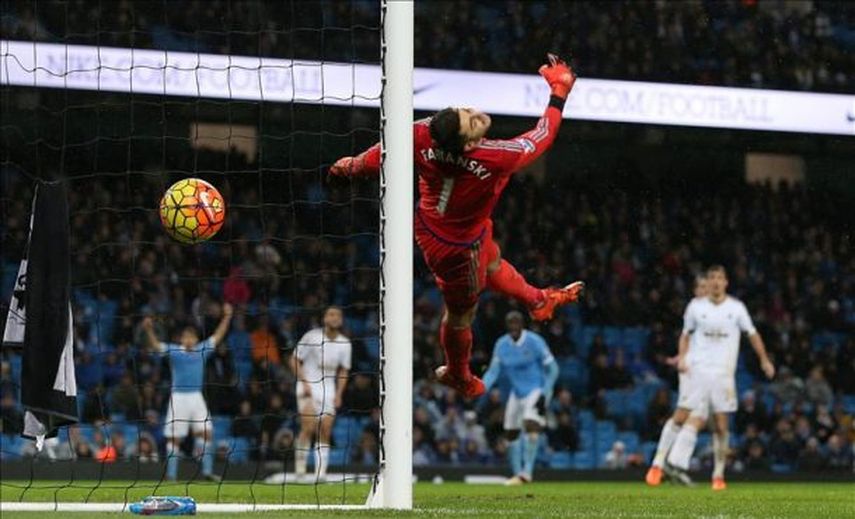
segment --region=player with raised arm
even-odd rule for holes
[[[581,293],[584,283],[576,282],[561,288],[540,289],[530,285],[512,265],[501,258],[500,249],[493,239],[491,213],[512,174],[531,164],[552,145],[561,123],[563,107],[576,79],[570,67],[550,53],[549,63],[538,70],[550,87],[551,95],[545,112],[532,130],[510,140],[498,140],[485,138],[492,122],[488,115],[473,108],[447,108],[414,124],[414,163],[419,176],[420,198],[415,213],[415,237],[443,295],[445,310],[438,337],[445,353],[446,363],[435,371],[440,382],[456,389],[465,397],[472,398],[484,393],[484,383],[471,373],[469,365],[472,345],[471,325],[474,320],[478,296],[485,287],[517,299],[525,305],[534,320],[550,320],[557,307],[576,301]],[[330,169],[331,176],[354,177],[377,176],[380,168],[381,150],[379,143],[357,156],[340,158]]]
[[[764,344],[742,302],[728,295],[726,291],[728,283],[725,268],[716,265],[709,268],[706,274],[709,296],[691,301],[685,312],[683,330],[680,339],[678,369],[691,377],[691,388],[686,407],[692,410],[689,418],[680,431],[668,456],[664,471],[679,481],[690,481],[686,473],[697,439],[697,434],[707,421],[711,408],[714,415],[713,426],[713,443],[714,465],[712,480],[712,490],[725,490],[724,471],[729,444],[728,415],[737,410],[735,374],[742,331],[748,335],[751,345],[759,359],[761,368],[768,378],[774,378],[775,369],[767,354]],[[697,336],[690,344],[690,336]]]
[[[657,486],[661,483],[663,471],[662,470],[668,454],[682,426],[690,416],[691,410],[688,406],[691,383],[689,372],[680,372],[678,384],[678,399],[676,408],[672,416],[663,426],[655,455],[651,465],[646,475],[646,483],[651,486]],[[706,277],[700,274],[695,277],[694,292],[694,300],[698,300],[707,296]],[[679,353],[666,360],[668,364],[676,367],[680,357]],[[690,341],[695,339],[695,335],[691,335]]]
[[[194,437],[194,449],[202,458],[202,474],[207,480],[220,481],[219,477],[213,474],[214,453],[210,415],[202,392],[204,380],[205,362],[215,351],[216,346],[222,342],[228,332],[233,310],[229,303],[223,303],[221,320],[211,336],[201,342],[197,329],[193,326],[187,326],[181,331],[179,344],[161,342],[155,333],[152,318],[147,316],[143,321],[142,326],[149,349],[155,352],[169,357],[171,369],[171,393],[167,410],[164,431],[167,442],[167,480],[175,481],[177,477],[179,448],[182,441],[190,431]]]
[[[540,335],[524,328],[524,317],[519,311],[510,311],[505,318],[508,333],[497,339],[490,365],[484,376],[485,389],[489,390],[503,371],[510,380],[512,388],[506,407],[503,427],[508,441],[508,454],[513,475],[505,484],[510,485],[519,485],[532,481],[541,431],[545,424],[545,414],[553,393],[553,389],[559,373],[559,368],[546,342]],[[524,427],[526,434],[524,439],[519,435]]]
[[[341,408],[351,366],[352,349],[350,340],[342,333],[343,313],[339,307],[331,306],[324,311],[323,326],[310,330],[301,338],[290,361],[297,381],[296,395],[301,427],[295,446],[295,470],[298,479],[304,479],[306,475],[308,453],[314,438],[318,437],[315,453],[315,481],[322,481],[326,479],[332,429],[337,409]]]

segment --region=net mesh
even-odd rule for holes
[[[7,349],[2,352],[3,484],[19,490],[14,496],[26,501],[40,492],[79,488],[94,500],[102,488],[118,490],[111,498],[128,501],[149,493],[193,493],[190,485],[202,479],[199,448],[188,435],[181,444],[177,488],[166,481],[164,422],[170,403],[170,359],[149,349],[141,321],[151,315],[159,340],[177,343],[185,326],[192,325],[203,339],[215,332],[226,300],[236,307],[224,344],[205,361],[204,393],[215,454],[215,474],[225,476],[215,492],[216,500],[350,503],[363,502],[366,490],[349,490],[350,484],[367,480],[377,467],[380,414],[378,404],[378,195],[376,183],[325,182],[329,163],[379,140],[377,110],[360,107],[380,99],[357,92],[326,92],[325,64],[336,62],[336,73],[355,78],[361,64],[379,63],[380,5],[376,0],[327,1],[91,2],[52,0],[17,2],[2,0],[2,39],[24,44],[4,47],[2,66],[7,70],[34,62],[38,44],[59,44],[46,64],[40,53],[35,61],[53,88],[2,85],[2,291],[3,317],[26,244],[32,189],[41,180],[62,179],[69,187],[74,338],[80,424],[64,430],[40,453],[13,428],[20,416],[21,354]],[[290,361],[304,333],[319,326],[329,304],[341,307],[353,351],[347,389],[333,425],[329,484],[291,485],[301,422],[295,376]],[[157,203],[171,183],[189,177],[204,179],[223,193],[227,214],[224,226],[214,238],[197,245],[178,244],[163,233]],[[115,48],[187,52],[195,66],[113,60]],[[99,47],[85,60],[73,45]],[[240,89],[256,83],[264,86],[254,98]],[[109,82],[119,76],[129,78],[125,92]],[[239,57],[276,59],[247,66]],[[64,75],[49,72],[56,61],[67,65]],[[197,57],[204,54],[223,57],[216,65]],[[188,88],[194,95],[173,95],[172,87]],[[280,485],[257,490],[265,478]],[[162,92],[146,91],[146,80]]]

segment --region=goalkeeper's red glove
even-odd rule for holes
[[[539,70],[540,75],[544,77],[551,89],[551,94],[562,99],[566,99],[573,87],[576,77],[571,68],[555,54],[549,53],[548,55],[549,64],[541,66]]]
[[[331,177],[344,177],[359,176],[363,173],[364,167],[364,159],[361,155],[354,157],[348,156],[339,159],[331,166],[329,172]]]

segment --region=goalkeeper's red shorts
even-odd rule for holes
[[[440,236],[429,228],[417,214],[415,225],[415,237],[427,264],[434,276],[448,308],[452,313],[464,313],[476,304],[480,293],[487,284],[487,266],[499,257],[500,249],[493,239],[493,224],[489,219],[478,239],[471,242],[454,242]]]

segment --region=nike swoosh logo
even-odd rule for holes
[[[432,83],[430,84],[414,88],[413,93],[415,95],[417,95],[421,93],[429,90],[433,88],[438,84],[436,83]]]

